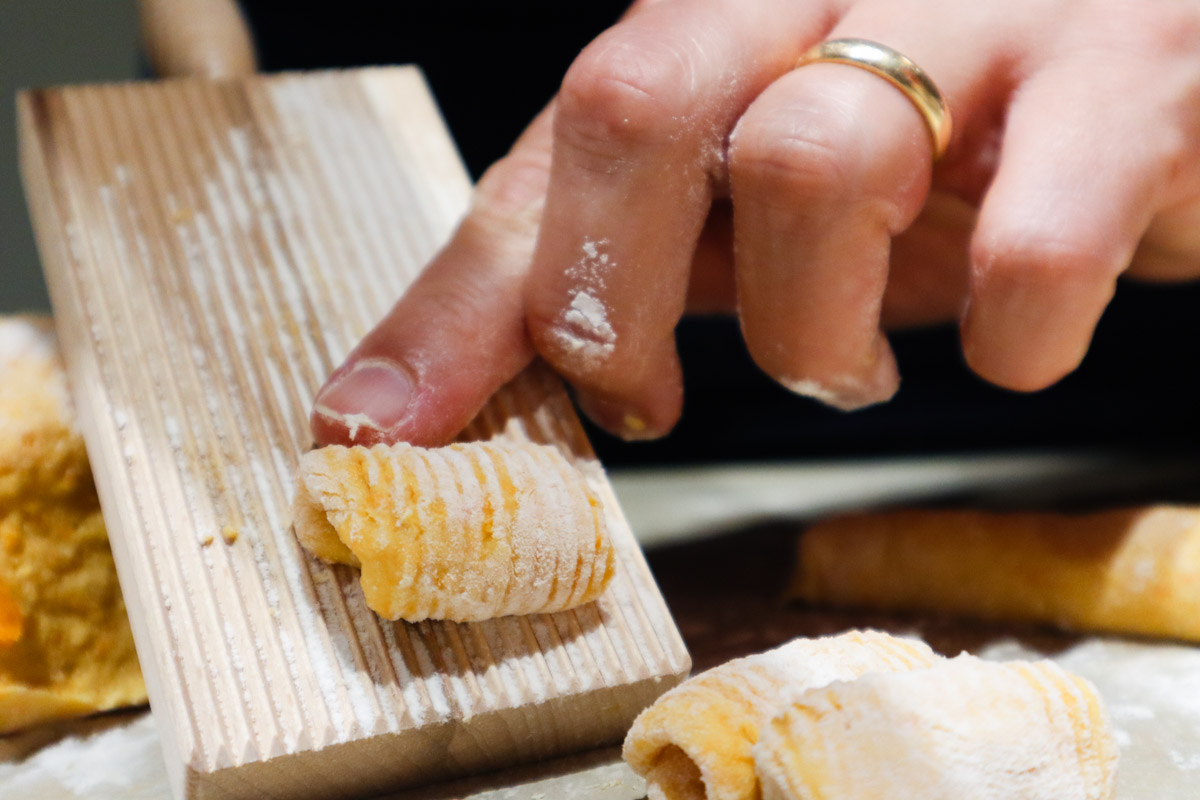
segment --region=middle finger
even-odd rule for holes
[[[741,112],[762,89],[791,66],[802,50],[835,24],[835,2],[681,0],[653,5],[602,35],[575,62],[564,81],[557,114],[550,186],[526,295],[527,319],[534,345],[551,364],[582,390],[581,405],[603,426],[626,435],[662,433],[674,423],[681,403],[680,374],[672,333],[683,312],[691,259],[712,200],[713,177],[723,170],[724,138]]]
[[[816,63],[791,71],[768,88],[746,111],[732,138],[730,160],[735,218],[738,295],[746,343],[757,363],[783,386],[849,410],[888,399],[900,381],[894,357],[879,326],[893,239],[913,222],[929,192],[932,154],[930,133],[919,112],[902,92],[877,75],[851,65]],[[955,118],[955,142],[976,131],[1002,85],[1003,30],[988,19],[986,4],[946,7],[956,25],[928,26],[939,4],[869,0],[856,4],[830,34],[830,38],[863,38],[887,44],[916,61],[935,80]],[[947,159],[955,158],[953,141]]]

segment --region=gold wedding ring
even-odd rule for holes
[[[951,137],[952,125],[950,113],[936,85],[916,63],[902,54],[884,45],[869,40],[853,38],[841,38],[820,43],[806,52],[797,63],[797,67],[822,62],[845,64],[866,70],[884,79],[902,91],[923,117],[931,134],[935,161],[944,153]]]

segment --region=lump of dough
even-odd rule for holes
[[[1047,661],[996,664],[963,655],[916,671],[865,675],[853,681],[836,683],[800,694],[766,724],[753,756],[765,800],[1104,800],[1114,797],[1117,750],[1113,733],[1093,685]]]
[[[528,443],[478,442],[425,450],[408,444],[321,448],[302,456],[294,508],[294,527],[302,544],[321,559],[361,567],[361,583],[367,605],[386,619],[477,621],[506,615],[561,611],[589,602],[601,595],[614,571],[614,554],[601,504],[582,476],[556,448]]]
[[[636,719],[625,741],[623,755],[632,768],[647,779],[649,800],[753,800],[759,794],[750,750],[759,737],[759,729],[796,691],[823,686],[835,680],[849,680],[871,671],[909,670],[933,664],[939,657],[924,644],[871,631],[854,631],[837,636],[814,639],[797,639],[769,652],[731,661],[692,678],[664,694]]]
[[[907,511],[849,516],[816,525],[801,535],[797,567],[790,594],[812,603],[876,609],[954,613],[986,619],[1048,623],[1067,628],[1200,640],[1200,508],[1158,506],[1079,515],[1040,513],[988,513],[969,511]]]
[[[41,317],[0,317],[0,734],[42,722],[146,702],[146,694],[82,438],[77,432],[51,322]]]

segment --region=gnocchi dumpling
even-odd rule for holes
[[[556,448],[528,443],[477,442],[427,449],[406,444],[320,448],[302,456],[293,513],[296,534],[303,545],[320,559],[359,567],[366,605],[387,619],[477,621],[506,615],[561,611],[595,600],[610,582],[614,568],[614,554],[601,504],[582,476]]]
[[[801,693],[765,725],[752,755],[765,800],[1106,800],[1114,794],[1117,756],[1115,739],[1093,685],[1048,661],[996,664],[965,655],[916,671],[872,674]]]
[[[793,693],[876,671],[910,670],[932,664],[939,658],[926,644],[873,631],[854,631],[837,636],[814,639],[797,639],[771,651],[732,661],[703,673],[670,690],[636,719],[624,743],[624,757],[633,769],[647,779],[649,800],[751,800],[758,797],[758,786],[751,752],[761,729]]]

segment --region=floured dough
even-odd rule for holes
[[[701,674],[669,691],[638,717],[625,740],[623,756],[632,768],[647,779],[649,800],[751,800],[759,795],[750,750],[758,739],[760,726],[778,711],[793,693],[876,671],[910,670],[932,664],[940,658],[922,643],[869,631],[854,631],[839,636],[816,639],[798,639],[768,652],[735,660]]]
[[[817,525],[804,533],[799,544],[799,563],[790,594],[813,603],[878,609],[947,612],[989,619],[1041,622],[1070,628],[1200,640],[1200,509],[1162,506],[1080,515],[1040,513],[994,514],[969,511],[903,511],[845,517]]]
[[[963,656],[912,672],[876,673],[805,692],[787,705],[766,726],[752,754],[766,800],[1109,800],[1115,791],[1117,752],[1115,738],[1093,685],[1048,661],[999,664]]]
[[[82,438],[77,434],[50,321],[42,318],[0,318],[0,734],[44,721],[145,702],[146,695]]]
[[[405,444],[324,448],[307,453],[301,460],[294,511],[296,533],[303,545],[323,560],[359,566],[366,604],[386,619],[475,621],[506,615],[559,611],[592,601],[604,591],[614,571],[614,555],[601,505],[582,477],[555,448],[533,444],[487,442],[426,449]]]

